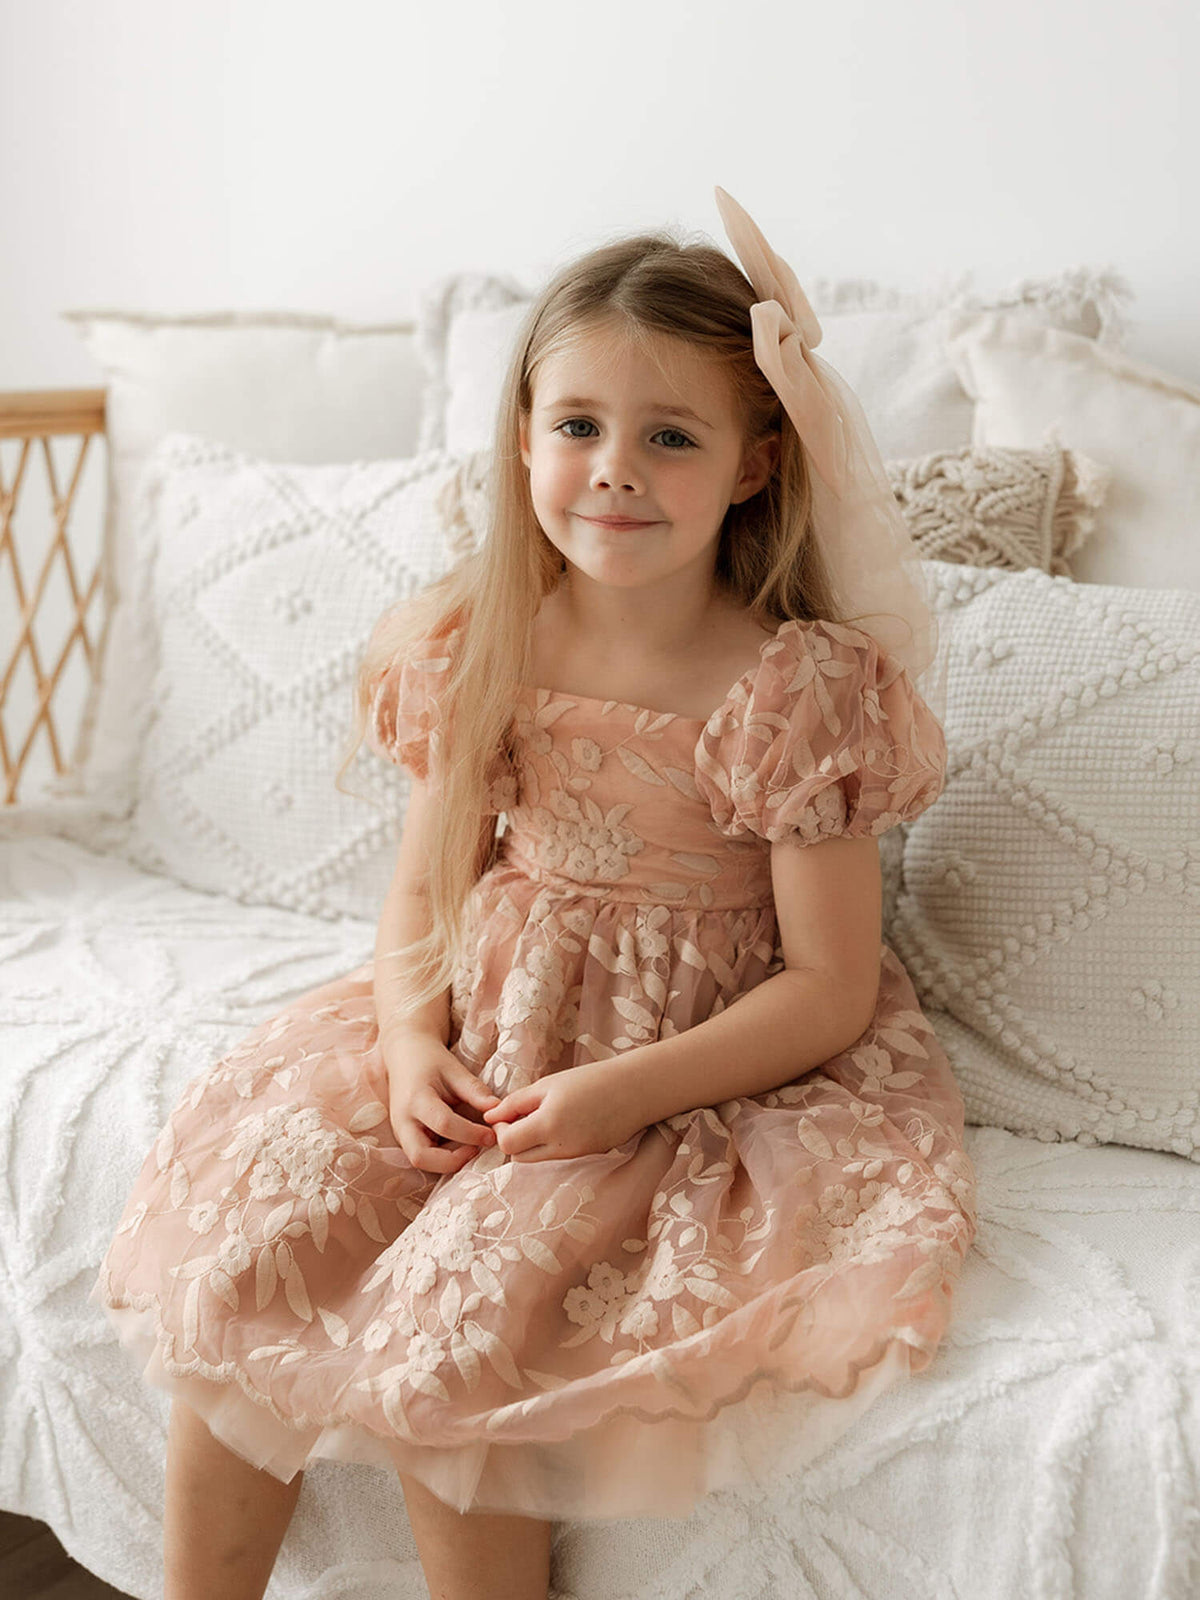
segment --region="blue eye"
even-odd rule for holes
[[[562,432],[574,424],[581,423],[587,426],[595,426],[587,418],[569,418],[554,427],[551,431],[563,433],[564,438],[582,440],[588,436]],[[694,442],[679,430],[672,428],[659,429],[660,434],[672,434],[683,443],[664,447],[675,452],[697,447]]]

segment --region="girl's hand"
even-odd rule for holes
[[[493,1133],[477,1117],[499,1100],[441,1041],[426,1034],[392,1034],[379,1046],[388,1072],[390,1120],[400,1147],[415,1168],[441,1173],[456,1172],[481,1148],[488,1148],[496,1141]]]
[[[583,1064],[555,1072],[511,1093],[483,1114],[485,1123],[496,1129],[499,1148],[512,1159],[531,1161],[562,1159],[607,1151],[622,1144],[645,1128],[644,1118],[615,1090],[612,1076],[603,1062]]]

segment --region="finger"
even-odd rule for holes
[[[454,1080],[459,1096],[466,1102],[482,1109],[499,1103],[499,1097],[490,1091],[471,1073],[466,1072]]]
[[[541,1144],[542,1137],[539,1125],[532,1115],[512,1124],[505,1124],[496,1134],[498,1145],[505,1154],[510,1155],[523,1154]]]
[[[423,1097],[418,1112],[421,1123],[434,1132],[448,1139],[467,1142],[474,1146],[489,1145],[493,1142],[494,1136],[490,1127],[472,1121],[453,1112],[432,1090],[429,1095]]]
[[[509,1122],[527,1114],[532,1110],[536,1101],[532,1103],[524,1091],[518,1090],[504,1098],[497,1106],[490,1108],[482,1114],[493,1127],[498,1122]]]
[[[461,1148],[437,1147],[425,1138],[417,1137],[412,1140],[412,1150],[404,1149],[413,1166],[419,1170],[442,1172],[452,1172],[458,1170],[475,1152],[473,1148],[465,1151]]]

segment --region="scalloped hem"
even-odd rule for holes
[[[627,1518],[688,1518],[703,1497],[718,1490],[767,1489],[783,1474],[800,1471],[842,1437],[885,1391],[928,1365],[928,1355],[893,1336],[876,1362],[859,1370],[847,1396],[826,1396],[810,1389],[786,1390],[768,1377],[755,1381],[745,1395],[726,1404],[709,1421],[668,1417],[652,1422],[619,1412],[563,1440],[550,1443],[480,1441],[460,1446],[430,1446],[376,1433],[360,1425],[294,1428],[277,1420],[234,1382],[220,1383],[172,1367],[164,1360],[151,1311],[108,1305],[97,1282],[88,1298],[102,1307],[123,1346],[138,1360],[145,1383],[193,1407],[217,1439],[240,1458],[286,1482],[319,1459],[375,1465],[414,1477],[445,1503],[462,1512],[520,1514],[558,1521],[596,1521]]]

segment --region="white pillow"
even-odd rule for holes
[[[141,621],[130,604],[136,581],[131,508],[134,488],[149,451],[170,430],[202,435],[271,461],[320,464],[379,458],[394,460],[412,455],[416,447],[421,371],[413,322],[361,327],[323,316],[285,313],[212,313],[171,316],[74,309],[64,314],[102,370],[107,393],[108,493],[105,533],[109,619],[103,639],[101,681],[86,697],[73,772],[46,785],[49,795],[84,795],[115,815],[127,815],[137,751],[131,735],[126,703],[138,692],[130,671]]]
[[[1112,470],[1112,481],[1093,534],[1073,560],[1074,577],[1093,583],[1200,590],[1200,390],[1177,376],[1081,337],[998,314],[960,317],[952,326],[946,353],[975,404],[974,445],[1029,448],[1050,440],[1095,457]]]
[[[377,803],[343,794],[334,783],[352,731],[354,683],[368,636],[381,611],[446,571],[453,558],[438,500],[460,464],[439,451],[401,460],[318,466],[271,464],[191,434],[170,434],[152,451],[138,490],[139,648],[128,666],[144,690],[132,708],[139,750],[134,808],[117,851],[133,863],[196,888],[321,916],[377,919],[390,876],[410,785],[407,775],[362,746],[344,781]]]
[[[968,1121],[1042,1139],[1122,1144],[1200,1157],[1200,594],[1081,584],[1031,568],[1017,572],[929,561],[948,655],[946,786],[936,803],[906,827],[902,879],[885,937],[907,968],[962,1087]]]
[[[920,456],[935,450],[963,447],[971,442],[972,407],[943,351],[948,321],[964,310],[1009,305],[1014,316],[1069,329],[1105,345],[1121,346],[1126,338],[1122,303],[1132,298],[1132,288],[1119,274],[1075,269],[1052,278],[1023,280],[1008,291],[981,296],[968,288],[969,273],[948,287],[908,294],[870,281],[817,278],[804,286],[822,324],[823,336],[818,353],[838,370],[861,399],[884,458]],[[446,448],[457,452],[490,448],[502,384],[517,335],[535,296],[510,276],[476,274],[448,274],[429,285],[418,309],[417,339],[425,374],[419,439],[421,449]]]

